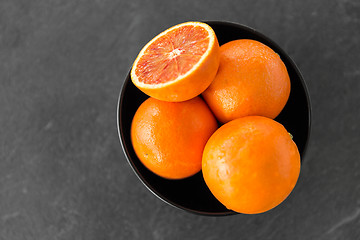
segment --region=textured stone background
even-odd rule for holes
[[[356,0],[252,1],[182,1],[177,3],[168,1],[62,0],[0,0],[0,236],[0,240],[111,239],[329,239],[360,239],[360,73],[360,2]],[[251,26],[273,39],[291,56],[301,70],[310,92],[313,111],[313,128],[311,140],[298,185],[285,203],[267,213],[253,216],[239,215],[228,217],[206,217],[190,214],[167,205],[151,194],[139,181],[127,163],[119,143],[116,126],[116,108],[118,95],[125,77],[140,48],[156,34],[172,25],[189,20],[228,20]]]

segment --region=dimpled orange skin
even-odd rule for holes
[[[242,39],[232,41],[225,44],[220,47],[220,63],[217,75],[207,90],[202,94],[205,100],[219,121],[224,123],[243,116],[256,115],[268,117],[274,119],[283,109],[289,97],[290,91],[290,79],[286,67],[278,55],[271,49],[267,46],[255,40]]]
[[[193,175],[201,170],[202,155],[206,142],[218,126],[215,118],[206,104],[199,96],[190,100],[176,103],[162,101],[150,98],[143,102],[136,112],[132,122],[131,131],[131,138],[134,149],[141,162],[150,170],[154,173],[162,177],[170,179],[182,179]]]
[[[292,140],[289,134],[281,124],[271,119],[259,116],[251,116],[237,119],[225,124],[216,131],[207,142],[203,155],[202,171],[205,182],[215,197],[228,208],[237,212],[247,214],[255,214],[265,212],[279,205],[291,192],[295,186],[300,173],[300,156],[296,145]]]

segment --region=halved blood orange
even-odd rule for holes
[[[131,70],[131,77],[133,84],[146,94],[159,100],[175,102],[188,100],[195,97],[203,92],[210,84],[214,78],[218,69],[219,63],[219,44],[214,31],[210,26],[205,23],[199,22],[186,22],[172,27],[159,34],[143,47],[136,59]]]

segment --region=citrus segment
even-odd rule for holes
[[[187,22],[175,26],[159,34],[146,45],[140,52],[133,65],[131,72],[131,78],[135,86],[150,96],[160,100],[177,102],[188,100],[202,93],[210,84],[214,78],[219,65],[219,45],[215,34],[211,27],[204,23],[198,22]]]
[[[180,179],[188,177],[200,171],[201,167],[202,157],[203,150],[207,141],[211,135],[217,128],[217,123],[215,118],[205,102],[200,97],[196,97],[190,100],[181,102],[168,102],[162,101],[152,98],[148,99],[140,105],[133,119],[131,129],[131,139],[135,152],[142,163],[152,172],[162,177],[170,179]]]

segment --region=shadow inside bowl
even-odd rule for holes
[[[236,213],[223,206],[213,195],[207,187],[200,172],[193,176],[182,180],[170,180],[162,178],[154,174],[145,167],[137,157],[132,146],[130,135],[131,124],[134,114],[143,101],[149,97],[134,86],[128,74],[123,85],[118,104],[118,128],[120,140],[125,154],[130,165],[138,177],[149,190],[159,198],[172,206],[198,214],[214,216],[231,215]],[[303,160],[309,138],[310,130],[310,118],[311,110],[309,97],[305,83],[298,69],[295,64],[285,52],[274,42],[262,34],[248,27],[234,23],[214,21],[206,22],[213,28],[217,36],[220,45],[232,40],[241,39],[253,39],[261,42],[268,46],[278,53],[286,66],[291,80],[291,91],[289,99],[286,105],[280,114],[275,120],[281,123],[293,136],[293,140],[297,144],[302,160]]]

